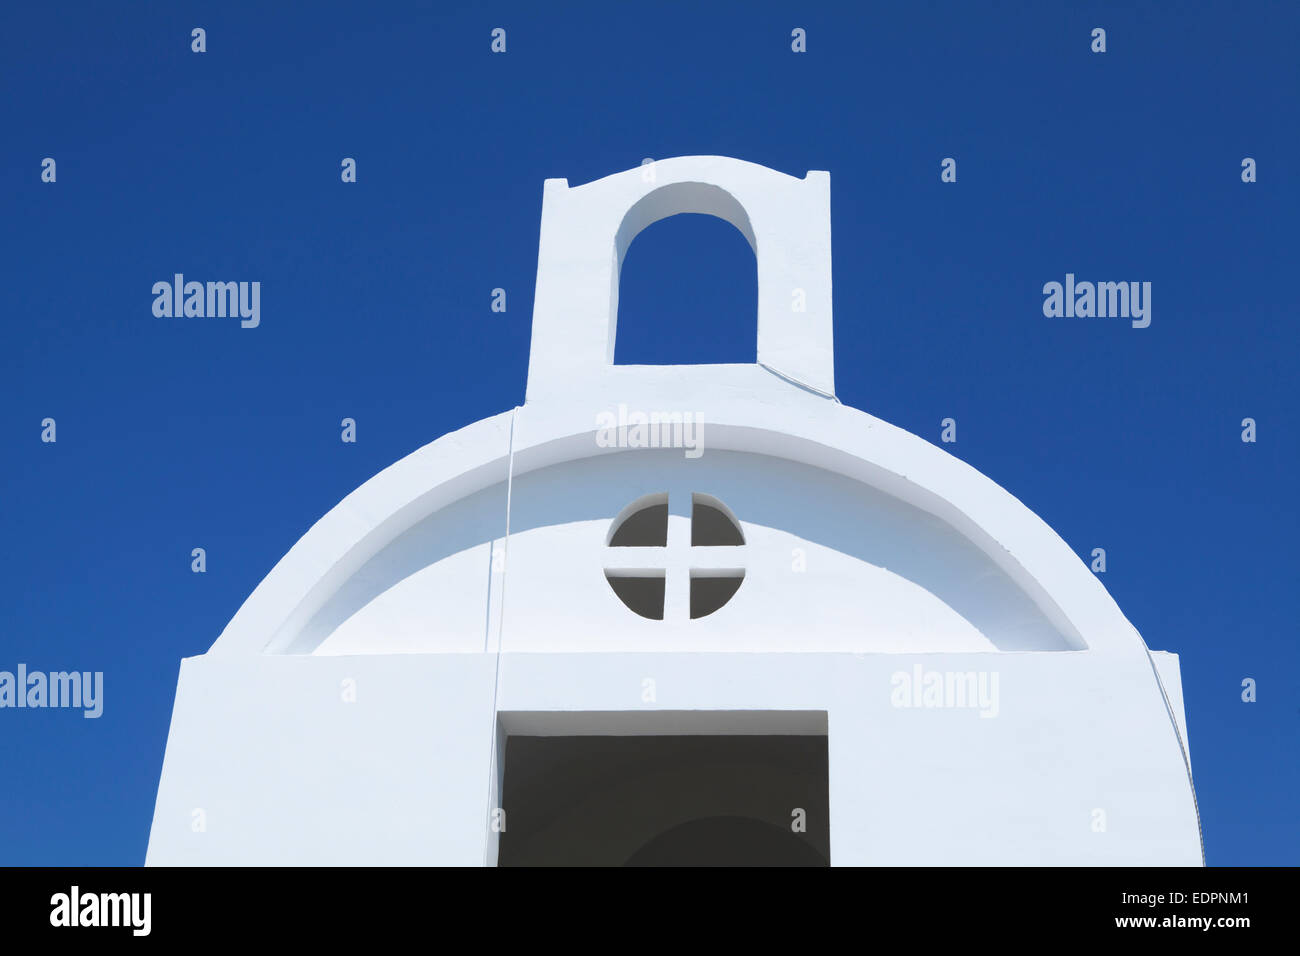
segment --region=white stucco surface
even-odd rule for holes
[[[796,178],[723,157],[685,157],[618,174],[581,187],[546,181],[527,403],[438,439],[376,475],[312,526],[253,592],[206,654],[183,661],[148,853],[148,863],[494,863],[497,851],[487,818],[499,797],[500,752],[513,715],[566,715],[584,733],[654,732],[664,721],[687,732],[753,732],[786,714],[824,714],[829,747],[831,859],[836,864],[1202,863],[1177,656],[1151,652],[1094,575],[1062,539],[1009,492],[941,448],[833,399],[829,175]],[[637,230],[677,212],[710,212],[736,224],[755,250],[759,268],[758,365],[644,367],[612,365],[619,266]],[[692,414],[704,453],[694,458],[679,448],[604,447],[598,419],[617,408]],[[972,674],[997,684],[996,708],[899,706],[897,674]],[[609,548],[611,524],[642,496],[668,493],[669,549]],[[656,621],[631,613],[604,580],[607,569],[667,567],[667,617]],[[689,547],[691,495],[722,501],[743,529],[745,545],[726,553]],[[724,567],[745,573],[740,589],[719,611],[694,621],[684,613],[690,572]],[[809,312],[790,313],[790,289],[806,290]]]

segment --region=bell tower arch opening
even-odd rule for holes
[[[637,234],[662,220],[688,213],[725,220],[741,233],[753,253],[756,276],[755,326],[745,336],[719,332],[723,342],[755,342],[753,363],[829,398],[834,396],[831,285],[829,175],[813,170],[800,179],[751,163],[715,156],[669,158],[572,188],[564,179],[548,179],[545,184],[526,402],[572,393],[582,385],[615,380],[628,369],[614,368],[623,263]],[[729,303],[714,310],[741,320],[748,309]],[[666,356],[686,373],[679,353]],[[699,370],[720,364],[710,360],[695,366]],[[701,311],[701,327],[712,317]],[[649,281],[662,278],[662,268]],[[654,316],[647,321],[653,335]]]
[[[681,213],[654,223],[642,231],[630,245],[618,278],[614,365],[720,364],[757,362],[757,260],[742,231],[725,220],[710,214]]]

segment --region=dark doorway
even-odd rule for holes
[[[547,736],[508,736],[503,763],[503,807],[507,824],[499,843],[499,866],[828,866],[829,859],[827,737],[819,735]]]
[[[702,865],[770,866],[826,866],[826,860],[799,835],[771,824],[744,817],[711,817],[684,823],[659,835],[641,847],[624,865],[629,866],[679,866]]]

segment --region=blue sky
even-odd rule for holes
[[[204,652],[258,581],[316,519],[372,474],[443,433],[523,402],[543,179],[585,183],[654,156],[733,155],[793,174],[825,168],[832,178],[837,393],[843,401],[937,442],[941,418],[959,422],[953,451],[1042,515],[1080,555],[1106,548],[1105,584],[1150,646],[1181,654],[1191,753],[1211,865],[1300,863],[1296,464],[1296,249],[1300,8],[1293,4],[1007,4],[479,4],[461,13],[415,4],[17,4],[0,36],[0,254],[6,282],[0,329],[0,445],[3,449],[0,668],[103,670],[106,711],[97,721],[73,711],[0,711],[0,864],[105,865],[143,862],[180,659]],[[621,362],[753,361],[754,257],[731,226],[691,215],[658,223],[635,240],[624,267],[616,359]],[[261,326],[246,331],[234,320],[155,318],[150,288],[174,275],[262,281]],[[1152,282],[1152,323],[1043,317],[1041,286],[1070,272],[1082,279]],[[208,573],[190,573],[190,549],[207,548]],[[358,421],[356,445],[338,441],[343,416]],[[340,183],[341,158],[357,158],[358,182]],[[491,28],[507,29],[507,53],[489,52]],[[942,158],[957,159],[957,183],[940,183]],[[1242,157],[1257,159],[1258,183],[1241,182]],[[1090,31],[1107,29],[1107,53],[1090,52]],[[1257,443],[1239,440],[1244,416],[1258,421]],[[207,29],[207,53],[190,52],[194,26]],[[792,28],[806,29],[808,53],[790,51]],[[40,442],[43,418],[57,420],[57,444]],[[1258,702],[1240,701],[1244,677],[1258,680]],[[42,158],[57,160],[57,182],[41,183]],[[507,312],[489,310],[494,287],[507,289]]]

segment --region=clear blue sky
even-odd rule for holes
[[[1181,654],[1191,750],[1210,864],[1294,864],[1300,861],[1296,514],[1298,37],[1296,3],[1206,4],[1023,3],[979,4],[490,4],[465,14],[398,4],[167,3],[11,5],[0,38],[0,262],[0,447],[3,453],[0,668],[105,671],[105,713],[0,710],[0,864],[138,864],[143,862],[180,659],[204,652],[262,576],[314,521],[370,475],[443,433],[523,402],[543,179],[586,182],[656,156],[728,154],[801,176],[810,168],[831,171],[838,395],[843,401],[937,442],[942,417],[958,420],[956,453],[1026,502],[1080,554],[1107,549],[1106,586],[1151,646]],[[741,236],[722,222],[678,216],[639,236],[624,268],[617,360],[635,363],[754,359],[754,261]],[[261,324],[153,317],[151,285],[174,275],[262,281]],[[1153,324],[1043,317],[1041,286],[1069,272],[1082,279],[1151,281]],[[358,444],[339,442],[342,417],[358,420]],[[491,28],[507,29],[507,54],[489,53]],[[340,183],[342,157],[357,158],[358,183]],[[207,548],[208,573],[190,573],[190,550]],[[957,184],[939,182],[942,158],[958,160]],[[190,29],[207,29],[207,53],[190,53]],[[790,52],[791,28],[807,29],[808,53]],[[1240,441],[1242,418],[1258,420],[1258,443]],[[1258,703],[1240,702],[1244,677],[1258,680]],[[1242,184],[1239,164],[1255,157],[1259,182]],[[57,444],[39,441],[44,417],[57,419]],[[489,310],[492,288],[507,289],[507,313]],[[1107,29],[1107,53],[1089,51],[1095,26]],[[57,183],[39,181],[45,156],[57,159]]]

